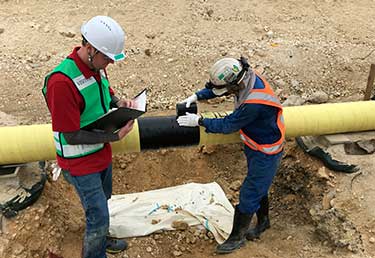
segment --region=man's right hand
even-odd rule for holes
[[[196,102],[198,99],[197,95],[195,94],[192,95],[186,99],[181,102],[181,103],[185,103],[186,101],[186,108],[189,108],[191,104],[192,103]]]
[[[130,120],[127,124],[118,131],[119,140],[120,140],[126,136],[132,129],[134,124],[134,120]]]

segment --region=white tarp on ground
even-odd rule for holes
[[[110,218],[110,235],[116,237],[120,238],[140,236],[144,236],[159,230],[173,230],[172,223],[178,221],[182,221],[191,226],[202,224],[208,230],[212,232],[217,242],[222,243],[228,236],[231,230],[234,210],[220,186],[215,182],[204,184],[191,183],[183,185],[151,191],[121,195],[113,195],[109,202]]]

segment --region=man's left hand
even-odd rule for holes
[[[185,113],[187,114],[183,116],[179,116],[177,119],[178,124],[181,126],[191,127],[195,127],[199,125],[198,123],[200,118],[200,116],[196,114],[189,113]]]

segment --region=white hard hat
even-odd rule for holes
[[[125,58],[124,50],[125,33],[121,27],[116,21],[109,17],[105,16],[95,16],[81,26],[81,34],[91,45],[114,61],[119,61]]]
[[[238,60],[234,58],[224,58],[219,60],[211,67],[211,68],[209,72],[210,78],[211,83],[217,86],[221,86],[234,83],[237,82],[243,78],[238,78],[238,77],[241,72],[243,68],[241,62]]]

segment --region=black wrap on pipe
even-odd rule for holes
[[[176,116],[162,116],[158,117],[140,117],[138,120],[140,140],[140,146],[141,150],[154,149],[158,149],[166,147],[172,147],[185,146],[198,145],[200,141],[200,131],[199,127],[180,127],[176,120]]]

